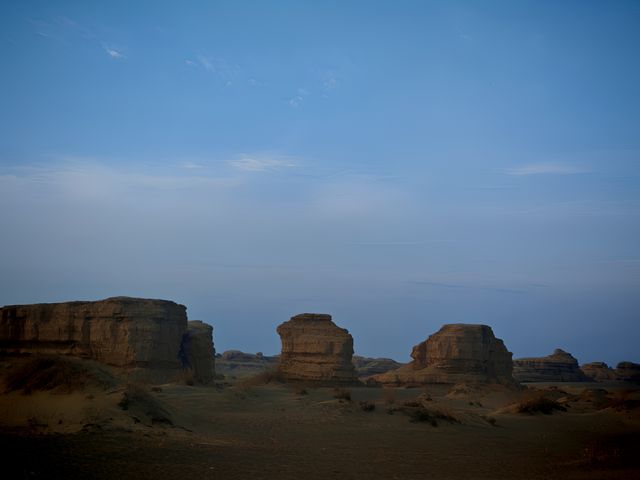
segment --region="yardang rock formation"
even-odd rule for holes
[[[561,349],[556,349],[551,355],[544,357],[523,358],[514,360],[513,376],[520,382],[576,382],[589,381],[589,379],[580,369],[577,361],[575,357]]]
[[[347,330],[339,327],[334,324],[330,315],[322,314],[305,313],[293,317],[288,321],[278,326],[277,331],[281,338],[282,348],[278,370],[281,377],[289,381],[299,381],[326,384],[358,384],[354,367],[352,363],[353,349],[353,339]]]
[[[188,327],[183,337],[180,350],[183,366],[192,369],[194,383],[207,385],[213,383],[215,379],[215,352],[212,339],[213,327],[199,320],[188,321]]]
[[[179,354],[184,335],[187,331],[186,307],[171,301],[121,297],[114,297],[99,301],[80,301],[61,303],[7,306],[0,308],[0,353],[11,354],[56,354],[69,355],[96,360],[105,364],[132,369],[143,369],[154,373],[153,378],[170,378],[183,368]],[[203,373],[203,377],[208,377],[209,373]]]
[[[604,382],[605,381],[617,381],[617,375],[614,369],[613,369],[603,362],[590,362],[592,363],[583,364],[580,368],[585,375],[590,379],[594,381]]]
[[[512,376],[512,353],[508,351],[502,340],[496,338],[491,328],[486,325],[462,324],[447,324],[425,341],[413,347],[411,355],[413,361],[409,364],[383,374],[372,377],[372,382],[393,385],[420,385],[432,383],[454,384],[461,383],[477,384],[482,383],[494,383],[508,385],[516,384]]]

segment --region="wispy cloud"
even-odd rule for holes
[[[103,44],[104,51],[106,52],[108,56],[114,59],[118,60],[125,59],[126,57],[122,52],[105,44]]]
[[[110,167],[98,160],[81,158],[64,160],[54,165],[44,167],[35,165],[17,168],[6,172],[0,171],[0,188],[26,190],[37,188],[65,193],[75,197],[90,198],[106,197],[145,190],[170,191],[204,189],[224,189],[236,186],[242,181],[238,178],[204,173],[198,174],[192,170],[187,176],[173,170],[141,168],[122,168]]]
[[[507,169],[503,172],[508,175],[515,176],[540,175],[567,175],[585,173],[589,172],[591,170],[583,166],[582,166],[553,162],[546,162],[542,163],[535,163],[523,165],[516,167]]]
[[[245,156],[239,157],[241,158],[228,161],[227,163],[238,170],[252,172],[258,172],[271,171],[298,166],[292,159],[288,158],[255,157]]]
[[[302,104],[303,100],[304,100],[302,96],[298,95],[295,96],[289,99],[288,104],[289,106],[293,108],[297,108]]]
[[[92,41],[96,39],[96,34],[90,29],[65,16],[57,16],[50,19],[28,19],[29,23],[36,27],[36,34],[42,37],[54,40],[66,42],[72,42],[80,37],[85,40]]]
[[[186,64],[192,67],[199,67],[203,69],[207,72],[217,76],[225,82],[225,84],[230,85],[232,80],[234,80],[240,74],[241,70],[240,65],[230,62],[223,58],[213,58],[199,53],[194,59],[185,59]]]
[[[529,293],[525,290],[492,286],[482,285],[472,285],[456,284],[434,281],[410,281],[409,283],[428,287],[432,287],[452,289],[470,289],[492,291],[511,294],[522,294]]]

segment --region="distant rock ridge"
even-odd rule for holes
[[[640,364],[627,361],[618,363],[615,370],[618,380],[628,382],[636,383],[640,383]]]
[[[390,358],[371,358],[354,355],[352,360],[358,377],[367,377],[387,372],[387,371],[394,370],[402,366],[402,364]]]
[[[267,370],[275,370],[279,362],[279,356],[270,356],[264,355],[260,352],[254,353],[248,353],[238,350],[228,350],[219,355],[216,355],[216,372],[220,374],[227,375],[233,377],[240,377],[256,375]]]
[[[551,355],[544,357],[537,357],[514,359],[513,375],[519,382],[581,382],[590,380],[579,367],[578,362],[571,354],[561,349],[556,349]]]
[[[512,355],[505,346],[502,340],[496,338],[490,326],[475,324],[446,324],[437,332],[424,341],[413,347],[411,355],[414,361],[395,370],[371,377],[372,382],[390,385],[420,385],[432,383],[454,384],[463,383],[490,383],[508,385],[516,385],[512,373]]]
[[[181,371],[182,363],[179,356],[183,339],[188,327],[187,322],[186,307],[167,300],[147,299],[127,297],[112,297],[105,300],[7,306],[0,308],[0,353],[61,354],[93,359],[109,365],[131,369],[142,369],[163,372],[162,376],[167,379]]]
[[[618,380],[615,370],[610,367],[604,362],[590,362],[592,363],[583,364],[580,368],[585,375],[590,379],[594,381],[602,382],[607,381],[614,381]]]
[[[347,330],[339,327],[334,324],[330,315],[326,314],[305,313],[295,316],[278,326],[277,331],[281,338],[282,348],[278,370],[280,376],[287,381],[295,381],[328,384],[359,384],[352,361],[353,351],[353,339]]]

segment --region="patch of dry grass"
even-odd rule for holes
[[[349,402],[351,401],[351,393],[349,390],[342,388],[335,388],[333,392],[334,399],[335,398],[339,400],[343,400]]]
[[[376,407],[375,402],[367,401],[361,401],[360,400],[359,405],[361,409],[362,410],[366,412],[370,412],[374,411]]]
[[[460,423],[460,420],[453,414],[443,409],[431,408],[427,408],[423,406],[416,408],[404,408],[403,411],[408,414],[412,423],[420,423],[424,422],[429,423],[432,427],[437,427],[439,420],[445,421],[449,423]]]
[[[5,379],[5,393],[20,391],[27,395],[37,391],[54,391],[58,393],[70,393],[74,391],[82,390],[88,386],[95,386],[107,389],[115,383],[115,379],[105,371],[95,368],[90,368],[79,360],[52,356],[39,356],[28,360],[24,363],[10,370]]]
[[[118,405],[121,409],[129,412],[134,420],[140,420],[140,416],[148,418],[152,424],[157,424],[174,425],[170,413],[162,405],[146,388],[139,384],[129,384],[123,393],[120,401]]]
[[[566,411],[566,408],[554,400],[542,396],[539,396],[524,400],[516,404],[516,410],[518,413],[533,414],[540,413],[548,415],[553,413],[555,411]]]

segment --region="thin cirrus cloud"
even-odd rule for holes
[[[261,172],[279,170],[285,168],[296,167],[297,165],[293,160],[286,158],[267,158],[243,156],[237,159],[231,160],[226,163],[238,170],[249,172]]]
[[[185,59],[184,63],[190,67],[199,67],[209,73],[217,76],[222,80],[226,82],[227,86],[241,74],[241,67],[237,64],[230,62],[223,58],[214,58],[199,54],[193,59]]]
[[[125,59],[126,57],[122,52],[103,43],[103,47],[108,56],[114,59],[118,60]]]
[[[545,175],[568,175],[586,173],[591,170],[583,166],[552,162],[547,162],[545,163],[533,163],[511,168],[505,170],[504,173],[511,176]]]
[[[288,104],[289,106],[293,108],[297,108],[301,105],[303,101],[303,97],[298,95],[289,99]]]

